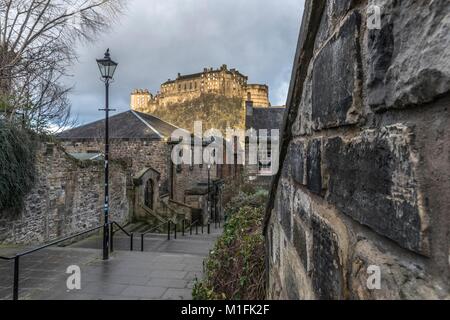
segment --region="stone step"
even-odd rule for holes
[[[134,222],[127,225],[126,225],[124,229],[128,232],[138,233],[140,229],[147,225],[145,222]]]

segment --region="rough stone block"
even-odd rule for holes
[[[378,5],[381,9],[381,30],[374,29],[368,31],[368,53],[367,57],[368,73],[368,101],[375,111],[383,110],[391,108],[399,108],[431,102],[437,97],[449,92],[450,88],[450,49],[450,39],[449,35],[450,31],[449,13],[450,9],[448,0],[439,0],[430,2],[410,0],[402,1],[380,0],[370,0],[368,5]]]
[[[305,150],[303,142],[291,142],[288,152],[289,156],[289,163],[291,171],[291,175],[295,182],[305,186]]]
[[[320,139],[313,139],[308,145],[306,159],[306,165],[307,169],[306,176],[306,183],[307,187],[310,191],[320,195],[322,190],[321,156],[321,146],[322,144]]]
[[[361,240],[355,246],[354,257],[352,263],[349,280],[349,284],[351,295],[351,299],[367,300],[371,299],[378,300],[395,300],[450,299],[449,292],[445,289],[445,285],[437,279],[432,277],[424,271],[424,265],[391,254],[385,250],[381,250],[371,242],[367,240]],[[370,266],[379,268],[380,274],[380,288],[375,290],[367,288],[367,283],[370,276],[374,274],[369,268]]]
[[[295,272],[288,262],[287,267],[287,272],[285,272],[285,278],[284,282],[286,287],[286,291],[287,297],[290,300],[299,300],[300,298],[299,291],[297,285],[298,282],[295,276]]]
[[[290,239],[291,237],[291,200],[290,202],[291,194],[291,188],[289,184],[283,184],[282,187],[281,192],[279,212],[280,212],[280,223],[284,231],[287,238]]]
[[[392,239],[405,248],[424,254],[428,251],[427,238],[425,232],[427,225],[424,212],[419,202],[420,198],[418,184],[416,180],[416,167],[418,159],[413,149],[413,135],[410,129],[400,124],[396,124],[376,130],[367,130],[349,141],[345,141],[339,137],[330,139],[325,143],[323,159],[326,173],[329,179],[327,200],[336,205],[339,210],[363,224],[368,226],[378,233]]]
[[[331,35],[333,29],[345,15],[348,10],[350,10],[353,0],[329,0],[331,1],[326,1],[326,5],[323,13],[315,43],[315,49],[319,48]]]
[[[313,234],[312,259],[313,270],[312,275],[312,283],[317,299],[325,300],[342,299],[343,297],[343,288],[344,284],[342,267],[339,255],[339,247],[336,234],[332,230],[323,220],[316,216],[312,216],[311,223],[311,227]]]
[[[293,243],[294,247],[296,250],[300,259],[300,260],[304,267],[304,269],[307,269],[308,258],[307,245],[307,238],[306,233],[302,226],[294,220],[293,231]]]
[[[358,40],[359,36],[360,16],[358,12],[353,12],[347,19],[339,31],[325,46],[319,53],[314,62],[314,67],[312,81],[312,120],[314,124],[314,129],[319,130],[344,125],[358,123],[360,114],[359,83],[361,76],[360,50]]]
[[[303,192],[301,188],[294,188],[295,192],[293,196],[293,208],[298,216],[302,221],[308,221],[311,215],[311,200],[309,196],[304,192]]]
[[[307,75],[303,87],[302,98],[298,106],[298,113],[294,122],[291,129],[292,134],[294,137],[310,135],[313,131],[312,118],[312,78],[313,64],[311,63],[308,67]]]

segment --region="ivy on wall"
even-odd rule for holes
[[[0,119],[0,211],[18,212],[23,207],[23,198],[30,190],[34,182],[35,170],[35,141],[32,133],[22,127],[3,123]]]

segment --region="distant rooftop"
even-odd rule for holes
[[[216,69],[210,68],[204,68],[203,72],[200,72],[189,74],[184,75],[178,74],[177,78],[174,80],[169,79],[169,80],[163,83],[162,85],[165,85],[174,83],[178,80],[184,80],[197,78],[202,76],[202,74],[209,73],[218,73],[223,71],[234,74],[247,79],[247,77],[239,72],[238,70],[234,69],[228,69],[227,65],[223,64],[220,68]]]
[[[111,139],[135,139],[158,140],[169,138],[173,131],[179,128],[151,115],[131,110],[109,117],[109,130]],[[104,138],[104,120],[99,120],[94,122],[71,129],[60,133],[57,137],[63,140],[92,139]]]

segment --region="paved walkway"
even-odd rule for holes
[[[145,240],[145,252],[135,251],[124,251],[129,249],[129,238],[119,236],[115,236],[115,251],[108,262],[101,260],[101,250],[98,249],[101,242],[101,237],[94,236],[68,247],[52,247],[21,258],[20,265],[20,284],[19,299],[56,300],[83,300],[100,299],[104,300],[143,299],[191,299],[191,290],[195,279],[201,279],[203,275],[203,261],[222,229],[212,229],[212,235],[195,235],[182,237],[179,234],[178,239],[167,241],[164,236],[151,236]],[[13,263],[0,260],[0,299],[11,299],[12,291],[12,279]],[[81,289],[68,291],[66,282],[69,275],[66,271],[69,265],[78,265],[81,270]],[[140,240],[138,237],[135,241],[135,250],[140,250]],[[4,248],[0,254],[6,253]]]

